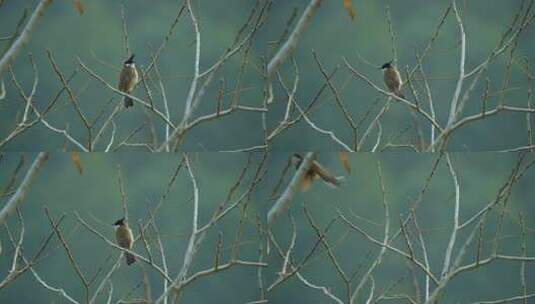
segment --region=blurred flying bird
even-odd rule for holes
[[[331,187],[335,188],[339,187],[343,179],[342,177],[336,177],[333,175],[317,161],[313,160],[310,167],[303,177],[300,184],[301,191],[307,191],[315,180],[318,178],[322,179],[324,183]],[[295,165],[296,169],[299,168],[303,160],[302,156],[298,154],[294,154],[292,157],[292,161]]]
[[[346,151],[342,151],[338,153],[338,158],[347,174],[351,174],[351,168],[349,160],[349,153]]]
[[[117,226],[116,231],[116,237],[117,243],[120,247],[125,248],[131,250],[132,246],[134,240],[132,231],[126,222],[124,217],[115,222],[114,225]],[[124,252],[125,256],[127,265],[130,265],[136,261],[135,256],[130,253]]]
[[[126,93],[131,94],[139,80],[139,76],[137,70],[135,66],[134,57],[133,53],[124,63],[120,74],[119,85],[119,90]],[[124,104],[126,108],[133,106],[133,102],[132,98],[125,96],[124,99]]]
[[[392,61],[390,61],[382,65],[381,69],[383,70],[384,76],[384,81],[389,91],[393,93],[397,96],[402,98],[406,98],[405,97],[401,92],[402,80],[399,71],[393,66],[392,65]]]

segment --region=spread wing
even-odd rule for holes
[[[323,181],[332,186],[337,187],[340,185],[340,181],[334,176],[325,168],[318,163],[318,162],[314,161],[312,164],[311,170],[313,170],[315,174],[317,174]]]
[[[350,167],[348,152],[342,151],[343,152],[339,152],[338,157],[339,155],[339,161],[342,163],[343,167],[347,174],[351,174],[351,165]]]
[[[303,193],[304,192],[308,191],[312,184],[316,176],[315,175],[312,171],[307,171],[300,182],[300,189]]]

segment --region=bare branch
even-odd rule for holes
[[[7,218],[15,212],[18,206],[25,198],[31,184],[33,180],[37,174],[39,170],[48,158],[48,153],[44,152],[40,152],[28,170],[23,180],[15,193],[9,200],[5,205],[0,212],[0,225],[3,225],[7,220]]]
[[[460,192],[458,178],[450,158],[449,154],[446,154],[446,158],[448,167],[453,181],[455,192],[455,203],[453,223],[453,227],[448,246],[446,250],[441,277],[444,277],[449,271],[450,267],[450,263],[452,254],[455,244],[457,233],[459,229],[459,219],[460,197]]]
[[[298,191],[299,185],[306,172],[307,172],[311,165],[314,157],[314,153],[310,152],[305,155],[305,156],[298,169],[284,192],[273,206],[268,212],[267,219],[268,225],[272,225],[275,219],[282,214],[288,209],[295,194]]]
[[[15,58],[25,45],[29,42],[30,36],[36,27],[38,21],[52,2],[52,0],[41,0],[38,5],[37,5],[28,22],[18,37],[13,43],[0,60],[0,78],[9,65],[14,62]]]
[[[377,257],[367,271],[363,276],[351,296],[350,304],[355,302],[357,298],[359,293],[366,283],[371,276],[376,267],[381,263],[387,247],[383,245]],[[389,241],[390,222],[389,209],[388,203],[386,197],[386,192],[382,174],[380,164],[378,164],[378,177],[379,177],[382,196],[382,202],[385,214],[384,237],[382,243],[387,245]]]
[[[455,0],[453,0],[453,9],[458,25],[460,33],[461,39],[461,50],[459,68],[459,76],[451,103],[450,108],[450,112],[446,128],[452,126],[458,114],[459,99],[465,78],[465,72],[466,50],[466,34],[465,34],[463,22],[457,9]]]
[[[274,55],[267,66],[267,75],[271,76],[288,57],[296,47],[298,42],[304,31],[307,27],[311,21],[321,4],[322,0],[311,0],[293,30],[288,39],[275,55]]]

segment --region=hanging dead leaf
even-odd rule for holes
[[[338,156],[341,163],[345,170],[348,174],[351,174],[351,168],[349,162],[349,156],[348,152],[339,152],[339,154]]]
[[[355,20],[355,13],[351,5],[351,4],[350,0],[344,0],[343,3],[344,7],[348,13],[348,14],[352,20]]]
[[[85,9],[85,8],[82,2],[80,1],[82,0],[73,0],[73,4],[75,8],[81,16],[84,13]]]
[[[83,174],[83,168],[78,152],[71,152],[71,159],[74,165],[80,174]]]

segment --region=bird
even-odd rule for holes
[[[132,248],[133,240],[134,240],[132,231],[126,222],[124,217],[115,222],[113,226],[117,226],[115,231],[116,235],[117,244],[121,247],[129,250]],[[133,264],[136,260],[135,256],[129,252],[125,252],[125,256],[127,265]]]
[[[338,158],[347,174],[350,175],[351,173],[351,168],[349,160],[349,153],[346,151],[342,151],[338,153]]]
[[[119,90],[125,93],[131,94],[139,80],[139,75],[135,65],[134,59],[135,55],[133,54],[124,62],[123,67],[120,74],[119,81]],[[126,108],[133,106],[133,99],[125,95],[124,100],[124,104]]]
[[[316,179],[321,178],[325,184],[333,188],[338,188],[341,184],[344,178],[334,176],[316,160],[312,160],[311,166],[310,167],[303,177],[300,183],[300,188],[302,192],[307,191]],[[297,169],[299,168],[303,160],[302,156],[299,154],[293,154],[291,160]]]
[[[386,63],[384,63],[381,68],[383,70],[384,76],[384,81],[389,91],[401,98],[405,98],[405,97],[401,92],[401,87],[403,83],[399,71],[392,65],[392,61]]]

